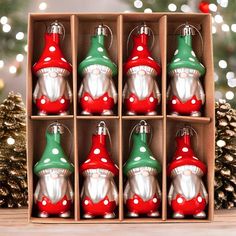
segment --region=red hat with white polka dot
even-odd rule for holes
[[[90,150],[89,154],[86,161],[81,165],[80,170],[82,172],[86,170],[93,169],[103,169],[111,171],[114,175],[117,175],[118,173],[118,168],[113,162],[106,148],[106,135],[98,134],[100,135],[95,134],[97,135],[93,135],[92,140],[92,146]]]
[[[176,149],[172,162],[169,164],[167,172],[168,175],[171,175],[172,170],[179,167],[189,165],[195,166],[201,169],[204,175],[206,173],[207,169],[205,164],[196,157],[191,147],[190,139],[190,135],[189,134],[185,134],[185,135],[177,137],[176,138],[177,145]]]
[[[132,50],[130,56],[127,61],[124,65],[124,71],[126,74],[128,70],[133,67],[140,66],[148,66],[152,68],[156,71],[157,75],[159,75],[161,71],[161,67],[160,66],[152,57],[150,52],[148,48],[148,35],[144,33],[143,33],[141,34],[140,34],[133,36],[133,41],[134,45]]]
[[[54,67],[61,68],[62,68],[70,72],[72,71],[72,67],[70,63],[67,62],[60,48],[60,35],[57,33],[46,33],[45,36],[45,46],[43,50],[43,52],[38,62],[35,63],[33,67],[33,71],[35,74],[40,70],[44,68]]]

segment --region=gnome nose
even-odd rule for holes
[[[187,169],[189,170],[185,170],[184,173],[185,176],[190,176],[191,174],[191,170]]]

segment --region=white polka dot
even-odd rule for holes
[[[149,59],[154,61],[154,59],[152,57],[148,56]]]
[[[104,51],[102,47],[98,47],[97,49],[99,52],[103,52]]]
[[[183,199],[179,197],[177,200],[177,201],[179,204],[183,203]]]
[[[189,60],[194,62],[195,60],[194,59],[190,57]]]
[[[184,152],[188,152],[188,148],[187,147],[183,147],[185,148],[182,148],[183,153]]]
[[[130,102],[134,102],[134,98],[132,97],[128,100],[130,100]]]
[[[103,56],[103,58],[108,59],[108,57],[107,56]]]
[[[192,157],[196,160],[198,160],[198,158],[194,156]]]
[[[200,204],[202,201],[202,197],[200,195],[197,199]]]
[[[60,101],[63,105],[65,103],[65,99],[62,98]]]
[[[64,206],[67,205],[67,201],[65,200],[64,199],[62,203]]]
[[[45,99],[41,99],[41,104],[45,104],[46,102],[46,100]]]
[[[50,48],[49,46],[49,51],[52,52],[53,52],[57,49],[53,46],[51,46]]]
[[[46,62],[51,60],[51,58],[50,57],[46,57],[44,60],[45,62],[46,60]]]
[[[156,160],[153,156],[149,156],[150,159],[155,160]]]
[[[103,100],[106,101],[109,99],[106,97],[104,97]]]
[[[177,104],[177,102],[174,98],[172,101],[172,104]]]
[[[134,204],[138,204],[139,200],[138,202],[138,199],[134,199]]]
[[[44,163],[46,163],[50,162],[50,159],[48,158],[44,160]]]
[[[143,51],[143,47],[142,46],[138,46],[137,49],[139,51]]]
[[[88,57],[85,58],[88,59],[92,58],[92,56],[88,56]]]
[[[136,157],[135,156],[134,161],[138,161],[141,160],[141,157]]]
[[[85,96],[84,99],[86,101],[90,100],[89,99],[88,96]]]
[[[144,147],[140,147],[140,152],[146,152],[146,148]]]
[[[156,203],[157,203],[158,199],[157,201],[157,198],[153,198],[153,202]]]
[[[42,205],[46,206],[45,205],[47,204],[45,200],[43,200],[42,203]]]
[[[86,199],[84,202],[85,205],[88,205],[89,203],[88,199],[87,201]]]
[[[179,54],[178,53],[178,50],[176,50],[174,54],[175,55]]]
[[[153,96],[152,98],[151,96],[149,99],[150,102],[153,102],[154,100]]]
[[[66,58],[61,58],[62,61],[67,62],[65,59]]]
[[[193,98],[191,101],[192,104],[195,104],[196,102],[195,98],[194,100]]]
[[[195,55],[194,51],[191,51],[192,56],[196,57],[196,53]]]
[[[100,153],[100,149],[96,148],[94,151],[94,155],[95,153],[96,155]]]
[[[90,162],[90,159],[89,159],[84,162],[86,163]]]
[[[180,58],[177,58],[173,61],[176,62],[180,61]]]
[[[59,151],[57,148],[53,148],[52,151],[52,153],[56,155],[57,153],[58,155]]]
[[[179,156],[175,159],[178,160],[182,158],[182,156]]]
[[[136,56],[131,59],[131,60],[135,60],[138,59],[138,56]]]
[[[68,161],[64,158],[60,158],[61,161],[65,163]]]
[[[109,201],[108,203],[108,200],[104,200],[104,205],[108,205]]]
[[[105,163],[107,163],[107,159],[103,158],[101,158],[101,161]]]

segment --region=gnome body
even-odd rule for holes
[[[38,112],[39,115],[55,114],[66,115],[69,108],[70,103],[72,100],[72,94],[71,89],[69,83],[66,78],[70,74],[72,70],[71,66],[66,60],[61,51],[60,46],[60,34],[62,34],[61,25],[55,22],[50,26],[50,32],[45,34],[45,46],[42,54],[38,62],[34,64],[33,69],[34,74],[38,77],[35,89],[33,95],[34,101],[39,111]]]
[[[97,28],[96,35],[91,38],[91,47],[88,53],[86,58],[80,63],[79,68],[79,73],[84,77],[79,90],[78,97],[82,110],[82,114],[86,115],[97,114],[108,115],[112,115],[113,113],[112,109],[117,102],[117,92],[113,81],[113,77],[117,74],[117,68],[115,64],[109,59],[108,54],[105,48],[104,44],[105,28],[101,25]]]
[[[169,205],[170,205],[174,213],[173,216],[175,218],[183,218],[188,215],[191,215],[196,218],[203,218],[207,216],[204,211],[208,200],[208,195],[201,177],[206,173],[206,165],[202,162],[195,156],[190,143],[190,133],[188,128],[183,128],[179,137],[176,138],[177,146],[175,154],[173,160],[170,164],[168,168],[168,174],[172,180],[168,196]]]
[[[54,126],[54,132],[52,133],[46,132],[46,137],[47,143],[42,157],[40,161],[35,165],[34,170],[35,174],[37,174],[39,178],[34,195],[35,204],[37,205],[38,209],[38,217],[47,217],[51,215],[58,215],[61,217],[70,217],[70,210],[72,206],[73,198],[73,190],[69,178],[74,169],[73,165],[69,162],[60,144],[60,133],[56,130],[58,126]]]
[[[205,74],[205,68],[198,60],[192,48],[192,28],[188,25],[186,25],[183,32],[183,35],[178,36],[178,48],[175,52],[174,56],[171,62],[168,67],[168,72],[171,78],[167,93],[168,104],[169,110],[172,115],[183,115],[200,116],[201,114],[200,110],[205,101],[205,95],[199,78]]]
[[[130,156],[128,160],[124,166],[124,173],[127,177],[127,180],[124,192],[124,201],[128,211],[128,216],[133,217],[137,217],[141,214],[144,214],[150,217],[158,217],[159,213],[158,209],[160,205],[161,199],[161,193],[159,185],[157,178],[157,174],[162,170],[159,163],[153,156],[146,142],[146,132],[142,133],[136,133],[132,135],[133,141],[133,147]]]
[[[161,96],[156,79],[156,78],[160,73],[160,67],[158,63],[154,61],[148,48],[148,32],[149,28],[144,24],[140,29],[139,34],[133,37],[134,45],[130,56],[124,66],[124,71],[127,77],[127,80],[123,92],[123,98],[126,109],[128,115],[144,114],[151,115],[155,115],[157,106],[160,102]]]
[[[84,177],[84,181],[81,194],[82,203],[82,207],[84,212],[84,218],[93,218],[99,216],[109,219],[115,217],[114,211],[118,203],[118,191],[114,181],[114,176],[118,174],[118,169],[111,159],[107,151],[106,146],[106,130],[100,126],[97,133],[93,135],[92,140],[92,146],[89,154],[86,161],[82,165],[80,169],[81,172]]]

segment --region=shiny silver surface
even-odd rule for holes
[[[134,198],[132,197],[136,194],[141,197],[144,201],[150,200],[154,195],[155,193],[159,198],[161,197],[161,193],[159,185],[157,178],[157,173],[155,169],[148,167],[144,167],[140,168],[137,168],[133,169],[128,172],[128,179],[125,186],[124,193],[124,199],[125,203],[128,199]]]
[[[159,103],[160,101],[160,91],[159,89],[155,78],[157,74],[155,70],[150,67],[146,66],[138,66],[131,68],[127,73],[127,81],[124,88],[123,93],[123,97],[128,99],[131,93],[135,94],[138,98],[138,99],[142,100],[150,96],[151,93],[153,93],[154,97],[158,99]]]
[[[46,68],[42,69],[37,72],[38,77],[39,77],[33,94],[34,100],[39,98],[43,95],[44,95],[49,98],[51,102],[55,101],[64,95],[66,99],[70,99],[71,102],[72,100],[72,92],[69,84],[65,77],[69,75],[68,71],[64,69],[55,67],[49,67],[51,68]]]
[[[205,101],[205,94],[199,79],[200,75],[200,73],[196,70],[191,69],[187,68],[178,68],[180,69],[176,69],[170,73],[171,77],[172,77],[170,83],[167,94],[168,99],[170,100],[174,94],[181,102],[185,102],[192,98],[195,94],[197,98],[197,99],[202,100],[203,104]]]
[[[48,33],[62,34],[65,32],[63,32],[64,30],[63,25],[57,21],[54,22],[50,25],[48,29]]]
[[[82,173],[85,179],[83,185],[81,195],[82,201],[85,197],[89,197],[92,201],[93,203],[97,203],[102,200],[106,197],[108,197],[109,201],[115,201],[118,206],[118,191],[114,181],[112,172],[102,169],[90,169],[88,170],[87,170]]]
[[[144,133],[148,134],[151,133],[151,127],[145,120],[141,120],[139,123],[138,125],[137,123],[136,130],[135,128],[136,133]]]
[[[190,26],[190,25],[186,23],[185,25],[181,30],[181,34],[182,36],[191,35],[195,35],[195,33],[194,28]]]
[[[138,31],[138,34],[145,34],[150,36],[151,35],[151,31],[150,27],[148,27],[144,22],[143,26],[142,24]]]
[[[96,27],[95,32],[96,35],[102,35],[107,36],[108,34],[108,29],[102,25],[98,25],[100,26]]]
[[[66,195],[68,200],[73,200],[73,190],[69,179],[69,175],[72,174],[67,170],[65,170],[57,168],[53,168],[51,169],[47,169],[40,172],[39,180],[34,194],[34,198],[35,202],[37,201],[41,201],[44,196],[51,200],[52,203],[56,203],[61,200]]]
[[[83,93],[87,92],[91,95],[93,99],[97,99],[103,95],[107,92],[110,97],[114,99],[114,103],[118,102],[117,101],[117,93],[112,77],[112,72],[108,67],[100,65],[91,65],[86,68],[83,73],[84,77],[79,90],[78,96],[79,98],[83,96]]]

